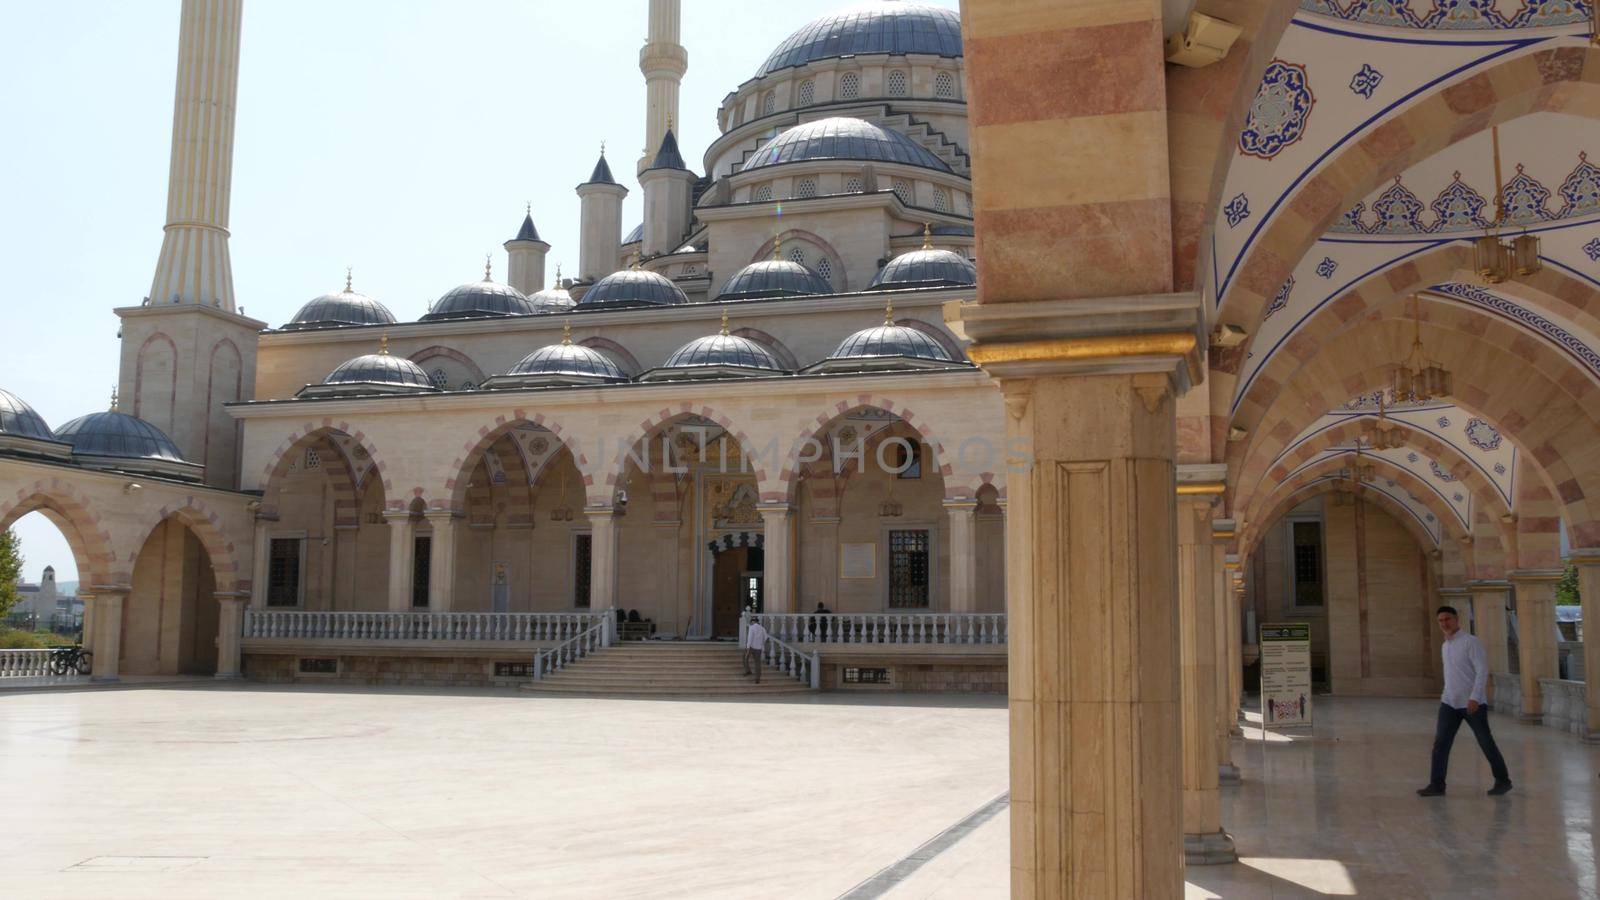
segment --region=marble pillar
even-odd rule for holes
[[[242,633],[244,609],[249,598],[246,594],[234,592],[218,592],[213,596],[219,606],[217,645],[218,649],[216,679],[238,679],[242,672]]]
[[[1509,603],[1509,581],[1472,581],[1467,586],[1472,597],[1475,634],[1484,648],[1491,673],[1509,673],[1509,656],[1507,611]],[[1493,704],[1493,683],[1491,678],[1489,689],[1489,701]]]
[[[1586,686],[1587,725],[1585,733],[1590,741],[1600,740],[1600,549],[1573,550],[1568,560],[1578,568],[1583,621],[1585,625],[1582,648]]]
[[[1529,723],[1539,723],[1543,721],[1541,679],[1556,679],[1559,670],[1555,632],[1555,588],[1562,575],[1561,569],[1546,570],[1517,570],[1507,574],[1515,592],[1521,696],[1521,713],[1518,720]]]
[[[587,507],[584,512],[591,524],[591,565],[590,610],[596,612],[607,610],[617,606],[618,568],[617,564],[618,512],[614,507]]]
[[[413,610],[413,564],[416,524],[409,512],[391,510],[384,513],[385,522],[390,530],[388,594],[388,611],[393,612],[408,612]]]
[[[85,591],[80,591],[78,597],[84,606],[83,616],[79,632],[79,642],[83,649],[92,654],[94,650],[95,622],[95,605],[93,596]]]
[[[975,613],[977,609],[977,541],[975,516],[977,501],[972,499],[944,500],[944,506],[949,522],[950,546],[950,578],[949,611],[953,613]]]
[[[112,587],[97,586],[92,589],[96,611],[96,630],[92,651],[92,665],[91,680],[98,682],[114,682],[119,681],[124,605],[130,589],[124,586]]]
[[[757,507],[763,521],[763,605],[765,613],[786,614],[796,612],[794,595],[795,583],[793,519],[791,508],[787,504],[769,505],[764,504]]]
[[[684,637],[683,623],[688,622],[693,612],[686,605],[687,592],[683,590],[680,562],[680,534],[683,524],[681,520],[657,520],[653,525],[656,542],[656,558],[662,593],[662,601],[659,605],[661,621],[657,624],[661,637]]]
[[[452,612],[455,608],[456,559],[459,534],[462,522],[462,514],[454,510],[430,510],[424,515],[432,529],[429,566],[429,610],[433,612]]]
[[[1241,784],[1240,772],[1232,757],[1234,737],[1240,734],[1238,719],[1242,673],[1242,662],[1238,620],[1238,605],[1227,567],[1227,542],[1233,539],[1235,533],[1233,520],[1212,520],[1211,571],[1217,627],[1219,700],[1217,706],[1219,787],[1232,787]]]
[[[265,610],[268,604],[270,565],[271,530],[277,520],[275,516],[263,516],[258,514],[254,521],[252,576],[250,603],[256,609]]]
[[[1214,494],[1179,494],[1177,501],[1177,564],[1183,768],[1182,812],[1185,858],[1187,865],[1221,864],[1236,861],[1232,839],[1222,830],[1219,792],[1219,730],[1217,708],[1221,700],[1218,677],[1218,626],[1214,580],[1212,576],[1211,523]],[[1188,487],[1180,480],[1179,491]]]

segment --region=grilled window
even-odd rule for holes
[[[950,202],[949,195],[944,189],[935,189],[933,197],[933,203],[935,210],[943,212],[948,212],[950,208]]]
[[[798,181],[795,192],[795,197],[800,198],[810,198],[817,196],[817,183],[815,179],[811,178],[803,178]]]
[[[430,373],[429,378],[431,383],[436,389],[443,390],[447,389],[448,379],[448,374],[441,368],[437,368]]]
[[[830,260],[825,257],[819,259],[815,267],[816,272],[826,281],[831,285],[831,280],[832,268]]]
[[[756,188],[752,198],[754,202],[763,202],[770,201],[772,196],[772,189],[770,184],[763,184]]]
[[[894,70],[889,73],[887,81],[888,94],[893,97],[902,97],[907,95],[908,81],[906,73],[900,70]]]
[[[775,112],[776,108],[776,96],[774,92],[769,92],[764,96],[762,108],[763,115],[769,115]]]
[[[573,605],[577,608],[590,608],[592,565],[592,534],[580,534],[575,536],[573,582],[574,586]]]
[[[425,609],[429,607],[429,584],[431,573],[431,536],[417,536],[414,542],[412,598],[412,607]]]
[[[1292,522],[1294,600],[1295,606],[1323,606],[1323,578],[1322,527],[1319,521]]]
[[[908,182],[897,180],[893,182],[893,191],[900,200],[902,204],[909,206],[913,205],[914,199],[913,191],[911,186]]]
[[[863,192],[864,188],[863,182],[861,178],[852,176],[846,179],[844,188],[846,193],[858,193]]]
[[[858,75],[853,72],[847,72],[841,76],[840,82],[839,95],[841,99],[854,99],[858,97],[860,81]]]
[[[311,470],[319,469],[321,465],[321,458],[317,450],[313,449],[307,449],[305,454],[304,469]]]
[[[805,253],[801,248],[795,247],[789,250],[788,256],[791,261],[801,265],[805,265]]]
[[[297,538],[274,538],[270,543],[267,605],[272,606],[297,606],[300,602],[300,574],[302,541]]]
[[[935,86],[935,92],[937,97],[944,99],[951,99],[955,97],[955,83],[953,75],[948,72],[939,72],[936,77]]]
[[[798,102],[800,106],[808,106],[813,104],[815,96],[815,86],[814,81],[808,79],[800,84],[798,95]]]
[[[921,529],[915,530],[894,530],[889,533],[889,608],[894,609],[928,608],[929,602],[930,531]]]

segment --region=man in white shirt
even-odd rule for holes
[[[759,618],[752,616],[748,626],[744,643],[743,661],[744,667],[744,674],[750,675],[753,660],[755,680],[758,685],[761,680],[762,654],[768,634],[765,628],[761,624]]]
[[[1444,635],[1442,650],[1444,684],[1438,715],[1432,755],[1430,783],[1416,792],[1423,797],[1442,796],[1446,789],[1446,775],[1451,747],[1461,723],[1465,721],[1472,730],[1491,769],[1495,784],[1487,793],[1494,797],[1508,793],[1512,787],[1506,765],[1490,731],[1486,703],[1488,668],[1485,651],[1474,635],[1461,630],[1457,611],[1452,606],[1440,606],[1436,613],[1437,621]]]

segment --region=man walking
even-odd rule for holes
[[[745,639],[743,656],[744,674],[750,675],[753,660],[755,680],[758,685],[761,680],[762,653],[768,634],[757,617],[752,616],[748,626]]]
[[[1472,730],[1491,769],[1495,784],[1487,793],[1494,797],[1508,793],[1512,787],[1506,765],[1490,731],[1486,706],[1487,662],[1485,651],[1475,636],[1461,630],[1457,611],[1452,606],[1440,606],[1436,614],[1438,624],[1444,635],[1442,650],[1444,681],[1432,753],[1430,783],[1416,792],[1423,797],[1442,796],[1446,790],[1446,775],[1451,747],[1461,723],[1465,721]]]

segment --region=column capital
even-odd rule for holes
[[[109,596],[124,596],[132,592],[132,585],[118,584],[97,584],[89,586],[88,593],[96,597]]]
[[[1220,543],[1233,540],[1237,535],[1237,521],[1232,518],[1212,519],[1212,534],[1213,540]]]
[[[1520,569],[1507,572],[1508,579],[1512,584],[1523,583],[1535,584],[1544,583],[1553,583],[1559,581],[1564,576],[1564,569]]]
[[[591,519],[598,519],[611,520],[624,514],[622,510],[613,505],[596,505],[592,506],[585,506],[582,511],[583,515]]]
[[[1600,566],[1600,548],[1572,548],[1565,561],[1570,564],[1578,566]]]
[[[409,522],[412,518],[412,514],[410,510],[406,509],[387,509],[382,512],[383,518],[388,522]]]
[[[781,515],[786,516],[792,513],[794,509],[789,503],[757,503],[755,507],[757,512],[764,517],[775,516]]]
[[[251,594],[248,592],[214,592],[212,598],[220,602],[235,601],[246,601],[250,599]]]
[[[1437,594],[1441,597],[1460,597],[1469,596],[1473,592],[1465,586],[1452,586],[1450,587],[1441,587],[1437,589]]]
[[[950,513],[962,513],[973,514],[979,505],[977,498],[954,498],[942,500],[942,504],[945,510]]]
[[[274,511],[258,511],[254,513],[253,520],[257,526],[280,521],[280,517],[278,513]]]
[[[1466,583],[1467,590],[1478,592],[1484,592],[1495,591],[1502,592],[1510,589],[1511,584],[1508,580],[1480,579],[1478,580],[1471,580]]]
[[[460,510],[449,508],[436,508],[423,511],[423,517],[430,522],[444,520],[459,519],[463,517],[464,513]]]

